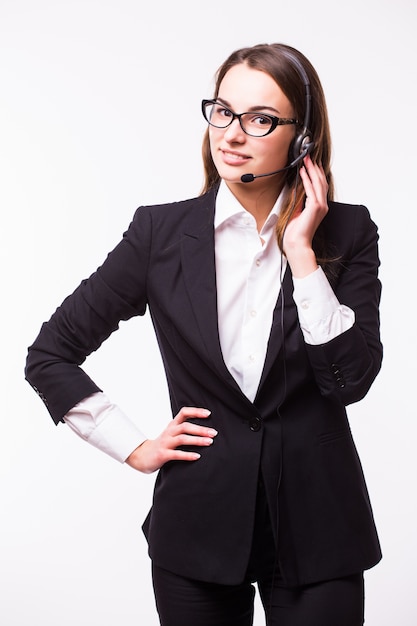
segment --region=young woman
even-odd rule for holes
[[[63,420],[83,438],[141,472],[158,472],[152,508],[144,525],[152,561],[157,608],[162,626],[250,626],[253,618],[253,582],[257,581],[269,626],[358,626],[363,623],[363,571],[379,562],[381,554],[362,471],[349,428],[345,406],[364,397],[381,366],[377,231],[365,207],[334,203],[330,159],[330,136],[323,92],[315,70],[300,52],[282,44],[256,46],[234,52],[219,69],[213,98],[201,104],[208,126],[203,148],[206,177],[205,191],[198,198],[166,205],[139,208],[119,245],[109,254],[102,266],[70,295],[43,326],[28,355],[26,376],[46,403],[55,422]],[[88,355],[99,347],[121,321],[143,313],[149,308],[165,367],[173,415],[165,430],[154,441],[146,438],[79,367]]]

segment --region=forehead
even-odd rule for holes
[[[281,113],[290,114],[292,108],[290,102],[274,79],[268,73],[255,69],[251,68],[245,64],[239,64],[234,66],[226,73],[219,86],[218,98],[225,100],[230,106],[236,110],[249,110],[252,108],[265,106],[274,108]]]

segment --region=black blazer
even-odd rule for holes
[[[79,366],[118,326],[119,321],[150,311],[166,371],[173,415],[184,405],[210,408],[212,416],[203,422],[219,430],[219,434],[197,462],[167,462],[157,477],[152,508],[144,526],[151,557],[159,566],[196,579],[235,585],[243,580],[250,554],[258,476],[261,471],[278,539],[280,572],[288,585],[298,585],[354,573],[373,566],[382,557],[366,487],[344,407],[364,397],[379,370],[382,358],[378,311],[380,292],[376,228],[364,207],[333,203],[321,227],[340,261],[334,288],[339,301],[355,310],[355,326],[323,346],[305,345],[292,296],[291,270],[286,271],[283,288],[276,305],[266,359],[257,396],[253,403],[245,397],[225,366],[220,348],[217,322],[213,224],[216,189],[203,196],[182,202],[138,209],[120,244],[110,253],[102,266],[67,298],[41,330],[28,353],[26,377],[45,402],[57,423],[73,405],[99,389]]]

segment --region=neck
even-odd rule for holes
[[[271,184],[270,180],[266,185],[264,181],[254,181],[251,183],[235,183],[225,182],[230,190],[239,202],[248,212],[252,214],[256,221],[258,232],[261,230],[269,214],[281,192],[284,185],[283,176],[280,174],[278,180],[274,178],[277,184]]]

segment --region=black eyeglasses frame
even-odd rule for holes
[[[254,135],[250,133],[243,127],[241,119],[243,115],[252,115],[257,112],[252,111],[250,112],[236,113],[222,103],[215,99],[203,99],[201,105],[203,115],[208,124],[216,128],[224,129],[229,127],[235,119],[238,119],[240,127],[245,134],[255,137],[263,137],[268,135],[281,125],[298,124],[298,120],[294,118],[282,118],[268,114],[259,111],[259,114],[271,120],[271,126],[264,135]],[[230,112],[231,116],[232,116],[229,122],[223,126],[219,126],[212,123],[208,118],[206,114],[206,107],[209,105],[214,105],[216,104],[220,105]]]

